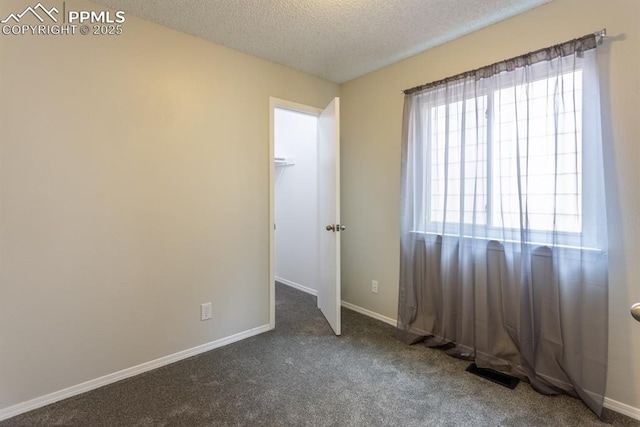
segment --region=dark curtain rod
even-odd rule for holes
[[[400,91],[406,95],[411,94],[426,89],[465,78],[470,77],[474,77],[477,79],[489,77],[503,71],[510,71],[516,68],[561,56],[567,56],[574,53],[592,49],[601,44],[606,37],[606,28],[597,32],[588,34],[582,37],[515,57],[469,71],[450,77]]]

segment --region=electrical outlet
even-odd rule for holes
[[[210,303],[204,303],[206,304],[201,304],[201,321],[211,319],[212,315],[212,304]]]
[[[378,281],[376,280],[372,280],[371,283],[371,290],[372,292],[377,294],[378,292]]]

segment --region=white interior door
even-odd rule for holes
[[[335,98],[319,116],[318,129],[318,207],[321,230],[320,235],[320,287],[317,298],[318,306],[337,336],[341,334],[341,292],[340,269],[340,233],[344,228],[340,222],[340,170],[339,155],[340,151],[339,124],[339,98]]]

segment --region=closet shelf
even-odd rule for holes
[[[286,166],[295,165],[295,157],[292,156],[288,157],[275,156],[274,158],[274,162],[276,166]]]

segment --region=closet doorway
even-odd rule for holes
[[[275,328],[275,280],[317,296],[318,305],[336,334],[340,335],[340,233],[344,228],[339,221],[339,102],[337,98],[324,110],[274,98],[270,98],[270,212],[272,228],[270,232],[270,316],[271,326]]]

